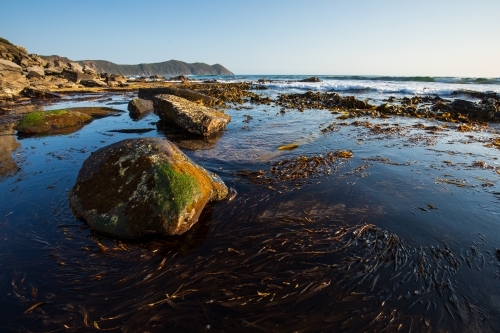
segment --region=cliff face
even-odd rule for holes
[[[82,66],[86,65],[94,69],[99,73],[130,75],[144,76],[159,75],[233,75],[233,73],[220,64],[210,65],[203,63],[186,63],[181,61],[173,60],[157,63],[149,63],[133,65],[121,65],[103,60],[85,60],[81,61],[76,61]],[[67,58],[56,56],[43,56],[44,59],[49,61],[57,59],[66,60]]]

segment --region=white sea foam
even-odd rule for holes
[[[453,92],[461,90],[467,90],[479,92],[491,92],[500,93],[500,85],[461,84],[460,85],[441,82],[418,82],[398,81],[394,82],[380,81],[352,80],[323,80],[325,81],[315,83],[297,82],[276,82],[264,83],[270,88],[281,90],[303,90],[326,91],[367,93],[376,94],[392,94],[415,95],[449,95]]]
[[[284,93],[296,93],[308,91],[335,92],[346,94],[360,95],[366,97],[381,98],[385,98],[390,95],[401,96],[428,95],[451,96],[458,91],[468,91],[484,93],[489,92],[500,94],[500,78],[485,79],[452,77],[394,77],[346,76],[319,76],[321,82],[299,82],[308,76],[296,76],[290,75],[286,76],[246,75],[239,76],[222,76],[215,78],[222,82],[251,82],[264,85],[273,90]],[[264,78],[264,82],[258,80]]]

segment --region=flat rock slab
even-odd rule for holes
[[[55,110],[51,111],[39,111],[26,114],[15,127],[19,134],[31,135],[44,134],[52,134],[69,133],[79,129],[86,123],[91,121],[92,117],[86,114],[77,111],[61,110]]]
[[[205,106],[192,102],[180,97],[172,95],[158,95],[153,99],[154,107],[154,112],[159,116],[162,121],[166,121],[172,123],[181,128],[187,131],[207,138],[215,136],[221,133],[225,128],[231,117],[221,112]]]
[[[76,183],[69,194],[70,205],[75,215],[85,221],[94,230],[118,238],[130,239],[152,234],[171,235],[182,234],[191,228],[197,221],[204,207],[209,201],[222,200],[228,195],[228,190],[221,179],[216,175],[195,164],[174,145],[165,139],[155,138],[140,138],[121,141],[100,149],[89,156],[80,170]]]
[[[138,97],[144,99],[153,100],[155,96],[164,94],[173,95],[183,98],[187,100],[208,106],[214,106],[220,104],[220,101],[216,98],[211,97],[191,90],[186,89],[182,89],[170,87],[160,87],[158,88],[140,88],[139,90]]]
[[[15,128],[20,135],[39,135],[71,133],[82,128],[85,124],[90,122],[96,118],[101,118],[109,116],[115,116],[124,112],[123,111],[107,107],[78,107],[74,108],[46,111],[39,111],[26,114],[21,120]]]

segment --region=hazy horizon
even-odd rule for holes
[[[500,44],[497,39],[500,23],[496,16],[500,9],[500,1],[488,0],[475,3],[464,1],[434,1],[404,2],[393,0],[378,2],[363,0],[348,3],[322,0],[303,1],[263,1],[245,2],[213,1],[209,2],[195,1],[176,2],[162,1],[135,2],[131,1],[112,1],[100,2],[93,0],[85,3],[54,1],[39,1],[9,2],[2,5],[6,14],[0,23],[0,36],[26,48],[31,53],[63,56],[75,60],[106,60],[118,64],[156,63],[174,59],[189,63],[202,62],[213,65],[219,63],[237,75],[345,75],[463,77],[500,77]]]

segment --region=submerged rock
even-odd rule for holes
[[[71,132],[82,127],[84,123],[91,121],[92,117],[86,114],[77,111],[61,110],[54,110],[52,111],[39,111],[30,113],[24,116],[15,128],[20,134],[51,134]]]
[[[170,95],[158,95],[153,99],[154,107],[154,112],[159,116],[161,120],[170,122],[181,128],[185,129],[186,131],[206,137],[210,137],[216,135],[224,130],[231,117],[223,113],[176,96]]]
[[[228,190],[221,179],[216,175],[195,164],[174,145],[165,139],[153,138],[124,140],[100,149],[92,154],[84,163],[79,173],[77,181],[69,195],[70,205],[76,216],[84,220],[96,231],[116,237],[129,239],[152,234],[172,235],[185,233],[196,222],[203,208],[209,201],[222,200],[227,196]]]

